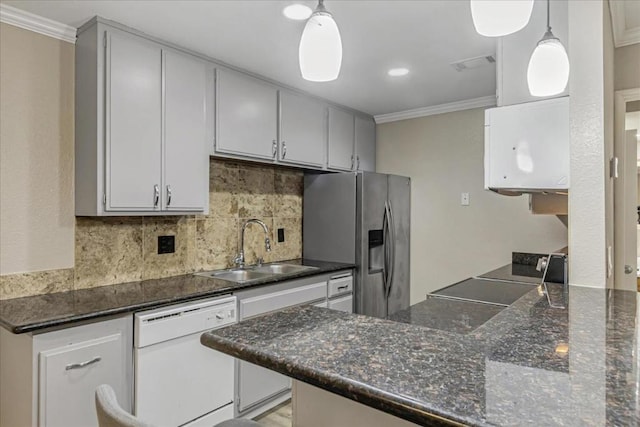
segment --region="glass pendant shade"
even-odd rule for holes
[[[533,7],[534,0],[470,0],[471,11],[474,25],[477,32],[483,36],[494,37],[504,36],[519,31],[527,25],[530,19]]]
[[[340,71],[342,59],[342,45],[340,33],[336,23],[330,13],[323,11],[316,11],[309,19],[306,24],[300,41],[299,50],[299,63],[302,76],[305,80],[317,82],[325,82],[335,80],[338,76]]]
[[[564,47],[558,38],[545,36],[538,44],[531,57],[528,65],[527,78],[529,90],[532,96],[543,97],[556,95],[562,93],[565,89],[568,83],[570,68],[568,56]]]

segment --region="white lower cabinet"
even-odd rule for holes
[[[63,427],[87,427],[98,426],[94,399],[96,388],[102,384],[109,384],[115,391],[119,404],[127,411],[131,411],[132,373],[132,315],[40,334],[14,335],[4,329],[0,330],[0,359],[2,363],[0,369],[0,426]],[[20,369],[20,375],[10,379],[10,370]]]
[[[239,313],[241,321],[245,319],[293,306],[318,302],[325,302],[327,295],[327,283],[326,278],[321,281],[316,276],[308,279],[303,279],[246,291],[237,294],[239,302]],[[245,413],[265,402],[291,389],[291,381],[289,377],[244,361],[238,361],[237,379],[238,389],[237,409],[239,414]]]
[[[72,345],[44,351],[39,354],[39,391],[41,426],[86,426],[96,424],[95,406],[91,402],[97,387],[102,384],[109,384],[123,395],[126,390],[126,378],[117,374],[123,371],[124,367],[120,356],[126,341],[121,333],[114,334]]]
[[[344,297],[333,299],[328,302],[328,308],[330,309],[352,313],[353,311],[353,295],[349,295]]]
[[[286,308],[299,305],[309,304],[319,307],[328,307],[327,296],[330,291],[329,283],[333,283],[342,286],[352,283],[351,271],[343,271],[342,274],[323,274],[315,276],[248,290],[237,293],[240,321],[270,312],[282,310]],[[276,405],[281,401],[281,397],[290,391],[292,381],[289,377],[244,361],[238,361],[237,368],[236,410],[238,416],[252,416],[265,411]],[[349,291],[341,290],[342,294],[335,301],[352,297],[344,294]],[[345,309],[345,303],[341,301],[341,309]],[[339,281],[333,278],[337,276]]]

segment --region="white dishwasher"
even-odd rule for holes
[[[209,426],[234,417],[234,358],[206,347],[200,343],[200,337],[203,332],[237,322],[236,296],[196,301],[135,314],[134,360],[135,364],[134,407],[135,414],[145,421],[157,426],[186,426],[192,427]]]

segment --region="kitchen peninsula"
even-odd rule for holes
[[[425,319],[461,315],[450,308],[440,312],[428,307],[430,300],[419,303],[396,315],[392,321],[310,307],[296,307],[203,334],[201,340],[204,345],[294,378],[294,425],[381,425],[556,425],[639,425],[640,413],[636,396],[640,387],[638,356],[637,294],[633,292],[571,287],[565,308],[551,308],[546,296],[533,286],[533,290],[499,313],[486,313],[491,307],[481,304],[467,317],[480,323],[484,314],[491,319],[470,331],[424,323]],[[359,415],[337,420],[336,405],[353,409]],[[551,288],[551,304],[557,306],[563,304],[560,290]],[[330,412],[321,402],[332,402]]]

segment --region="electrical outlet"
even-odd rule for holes
[[[277,231],[277,239],[278,243],[281,243],[285,241],[285,237],[284,228],[278,228]]]
[[[158,254],[167,254],[175,252],[175,236],[158,236]]]
[[[461,205],[464,206],[469,206],[470,204],[470,197],[469,193],[462,193],[461,196]]]

